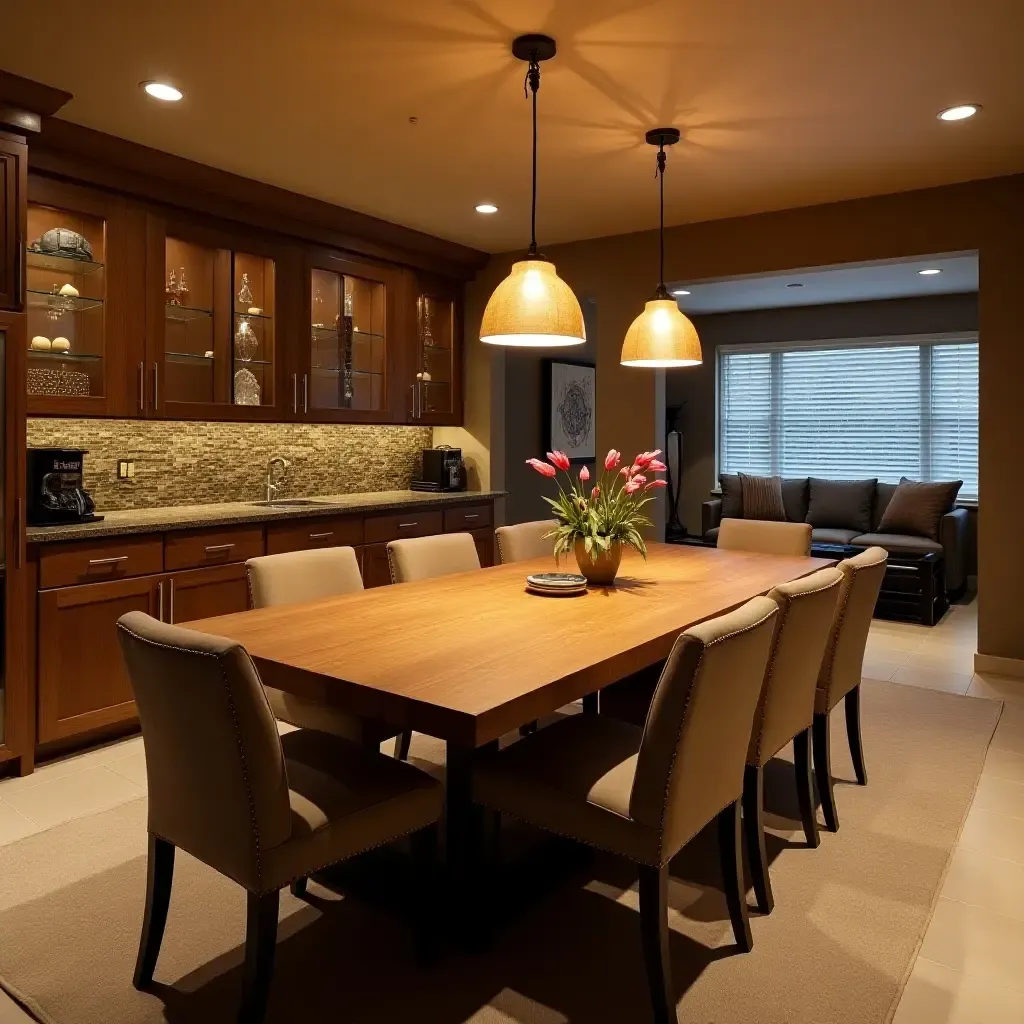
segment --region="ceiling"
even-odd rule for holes
[[[525,31],[555,35],[560,53],[543,68],[541,96],[539,242],[556,242],[650,228],[658,223],[653,151],[643,143],[645,129],[678,125],[685,139],[669,153],[665,212],[670,225],[1024,171],[1024,4],[1017,0],[867,0],[845,5],[811,0],[715,0],[289,0],[175,0],[169,3],[4,0],[0,67],[74,93],[61,117],[170,152],[493,252],[522,246],[528,241],[530,106],[523,96],[523,66],[509,54],[510,39]],[[187,92],[179,105],[161,105],[141,94],[140,80],[170,78]],[[952,125],[936,121],[937,110],[960,101],[985,105],[979,117]],[[481,200],[497,203],[501,212],[485,218],[472,210]]]
[[[669,289],[687,289],[691,294],[677,298],[681,309],[689,315],[927,296],[976,292],[978,288],[978,260],[975,254],[813,268],[783,273],[698,282],[675,282],[668,285]],[[924,269],[938,269],[942,273],[923,276],[917,272]]]

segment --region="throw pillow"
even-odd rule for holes
[[[722,495],[722,507],[721,512],[722,518],[742,518],[743,510],[742,492],[739,475],[722,473],[720,477],[720,484]]]
[[[808,492],[809,482],[808,478],[785,479],[781,482],[783,501],[786,512],[786,519],[791,522],[804,523],[808,508]]]
[[[871,516],[877,480],[841,481],[809,478],[809,506],[805,521],[815,528],[823,529],[827,528],[853,530],[862,533],[870,532]]]
[[[896,489],[883,515],[878,529],[879,533],[892,533],[926,537],[938,542],[942,516],[951,510],[962,484],[961,480],[946,482],[917,482],[904,477]]]
[[[781,477],[769,477],[751,476],[740,472],[739,476],[742,492],[742,518],[749,520],[762,520],[785,521],[786,515],[782,492]]]

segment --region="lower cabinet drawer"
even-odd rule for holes
[[[241,562],[264,553],[263,526],[246,526],[168,533],[165,542],[165,569],[169,571],[221,565],[232,562]]]
[[[39,585],[41,589],[79,584],[104,582],[157,573],[163,570],[163,535],[144,535],[137,537],[113,538],[41,545]]]
[[[266,553],[271,554],[321,547],[346,546],[357,546],[363,544],[363,519],[356,517],[323,517],[296,521],[268,524],[266,528]]]
[[[444,513],[444,532],[452,532],[471,531],[490,526],[492,522],[491,504],[462,506],[446,509]]]
[[[438,534],[443,531],[443,517],[441,511],[420,511],[392,515],[368,517],[365,521],[365,540],[367,544],[378,543],[385,543],[392,540]]]

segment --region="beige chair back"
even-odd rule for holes
[[[554,538],[548,535],[557,527],[557,521],[552,519],[504,526],[495,529],[499,562],[505,564],[543,557],[553,557]]]
[[[363,585],[358,558],[353,547],[333,547],[327,548],[288,552],[249,559],[246,564],[250,592],[253,608],[259,608],[310,601],[361,590]]]
[[[646,721],[630,797],[629,812],[632,819],[661,832],[663,860],[671,856],[718,813],[742,795],[745,760],[754,715],[763,682],[778,611],[776,603],[765,597],[757,597],[733,612],[689,628],[678,637],[660,677]]]
[[[260,875],[260,852],[283,844],[292,834],[285,762],[277,728],[255,668],[245,650],[236,643],[161,622],[141,612],[130,612],[119,618],[118,636],[134,693],[143,733],[149,792],[149,830],[244,885]]]
[[[388,543],[387,548],[392,581],[396,583],[409,582],[480,569],[480,562],[474,539],[470,533],[453,533],[392,541]]]
[[[887,565],[888,551],[879,547],[871,547],[854,557],[840,562],[837,567],[843,575],[839,600],[834,617],[829,640],[819,675],[816,709],[821,712],[829,711],[849,692],[860,684],[866,643],[873,613]]]
[[[718,548],[782,555],[810,555],[812,527],[807,523],[798,523],[726,518],[721,521],[717,542]]]
[[[812,725],[817,681],[839,596],[843,575],[838,569],[829,568],[774,588],[768,595],[779,607],[771,653],[747,755],[748,764],[761,767],[788,742]]]

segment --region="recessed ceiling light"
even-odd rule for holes
[[[790,282],[792,283],[787,283],[786,288],[800,288],[804,287],[803,283],[797,282]]]
[[[921,276],[932,276],[937,275],[942,273],[942,270],[938,268],[926,268],[917,272]]]
[[[183,97],[183,93],[177,88],[165,82],[150,81],[141,83],[144,90],[148,95],[156,99],[167,102],[175,102],[180,101]]]
[[[499,211],[496,205],[489,203],[482,203],[475,206],[476,212],[483,214],[493,214]]]
[[[677,289],[673,290],[672,294],[676,296],[684,296],[692,294],[689,290],[684,289]]]
[[[963,104],[953,106],[945,109],[939,112],[938,119],[945,121],[957,121],[966,119],[972,117],[980,111],[981,107],[977,104]]]

